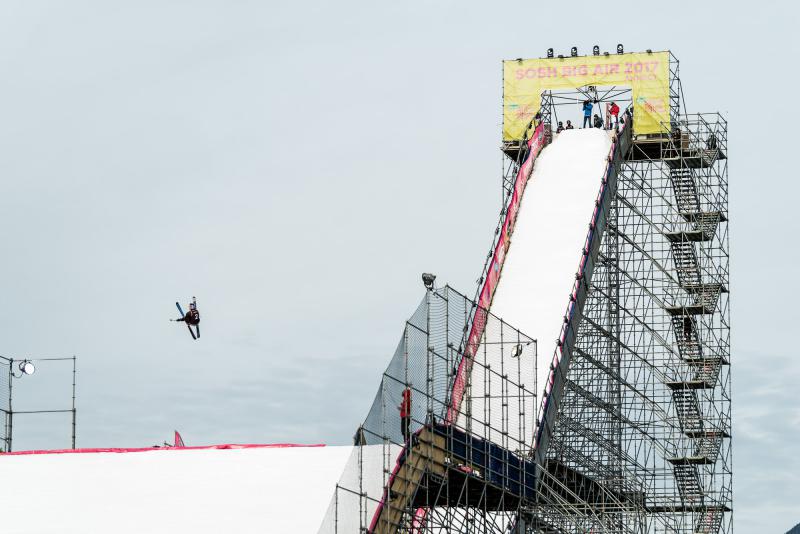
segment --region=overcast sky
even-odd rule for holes
[[[800,14],[793,2],[640,2],[399,2],[95,1],[6,1],[0,2],[0,227],[2,231],[0,353],[9,357],[78,355],[78,446],[146,446],[168,439],[177,427],[190,445],[226,442],[347,443],[366,411],[408,315],[423,295],[418,273],[431,271],[460,290],[472,293],[492,236],[500,202],[501,59],[542,56],[546,47],[612,50],[619,41],[629,50],[671,49],[678,58],[689,111],[721,111],[729,119],[733,324],[735,515],[738,532],[783,532],[800,520],[800,411],[797,400],[800,367],[788,302],[796,293],[799,176],[795,167],[797,103],[787,97],[799,86],[796,23]],[[18,409],[69,406],[69,372],[43,361],[36,375],[14,382]],[[15,449],[69,446],[68,419],[19,415],[15,422]],[[177,299],[184,301],[197,294],[203,318],[201,342],[192,342],[184,326],[168,322]]]

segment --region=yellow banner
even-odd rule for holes
[[[572,89],[588,86],[623,86],[632,88],[634,130],[636,134],[658,133],[669,129],[669,52],[656,52],[652,53],[630,53],[605,56],[592,56],[504,61],[504,99],[503,140],[520,140],[526,128],[541,106],[541,93],[547,90]]]

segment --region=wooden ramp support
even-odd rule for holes
[[[420,508],[445,507],[473,507],[492,511],[515,510],[522,501],[534,501],[536,468],[532,462],[494,443],[469,434],[451,425],[435,423],[419,430],[400,456],[396,467],[385,491],[383,500],[376,513],[370,534],[389,534],[410,529],[415,511]]]

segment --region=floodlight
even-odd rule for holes
[[[572,57],[577,57],[578,53],[578,51],[577,47],[573,46],[570,52]]]
[[[20,371],[24,374],[28,375],[32,375],[35,371],[35,367],[33,363],[27,360],[22,360],[18,367]]]
[[[599,56],[600,54],[600,50],[598,45],[594,45],[593,48],[593,55],[595,56]]]
[[[548,48],[547,51],[547,58],[553,58],[554,56],[554,52],[553,48]]]
[[[432,290],[434,286],[434,282],[436,278],[437,277],[433,274],[429,273],[423,273],[422,276],[422,280],[424,285],[427,290]]]
[[[521,356],[522,352],[522,345],[520,344],[516,344],[512,350],[511,358],[518,358]]]
[[[620,43],[621,44],[617,44],[617,54],[622,54],[624,53],[624,49],[622,44]]]

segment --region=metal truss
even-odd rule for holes
[[[356,434],[357,456],[355,475],[343,478],[336,492],[333,533],[362,532],[550,534],[580,532],[729,534],[732,529],[732,487],[727,122],[718,114],[685,114],[677,60],[670,54],[669,122],[658,135],[634,136],[615,157],[623,159],[609,184],[606,218],[575,337],[567,367],[563,368],[551,437],[539,452],[533,448],[537,427],[536,342],[449,287],[429,291],[406,327],[368,416]],[[463,358],[467,333],[476,316],[488,322],[480,350],[473,361],[462,411],[454,423],[444,423],[456,372]],[[490,250],[494,250],[524,149],[521,142],[503,142],[503,205]],[[541,121],[550,126],[557,120],[557,107],[598,88],[579,88],[574,96],[551,92],[542,95]],[[396,410],[408,390],[414,400],[408,435]],[[624,100],[626,90],[612,87],[607,99]],[[490,251],[477,285],[482,286],[492,255]]]
[[[572,531],[578,517],[597,532],[658,532],[715,533],[731,531],[731,418],[727,154],[727,124],[719,115],[682,115],[664,135],[635,141],[617,181],[617,188],[580,328],[547,459],[569,467],[585,478],[576,477],[571,490],[585,498],[539,505],[528,513],[533,517],[549,517],[549,525],[559,531]],[[615,497],[619,506],[608,508],[588,490],[597,483]],[[562,481],[549,479],[539,489],[543,494],[554,491]]]

